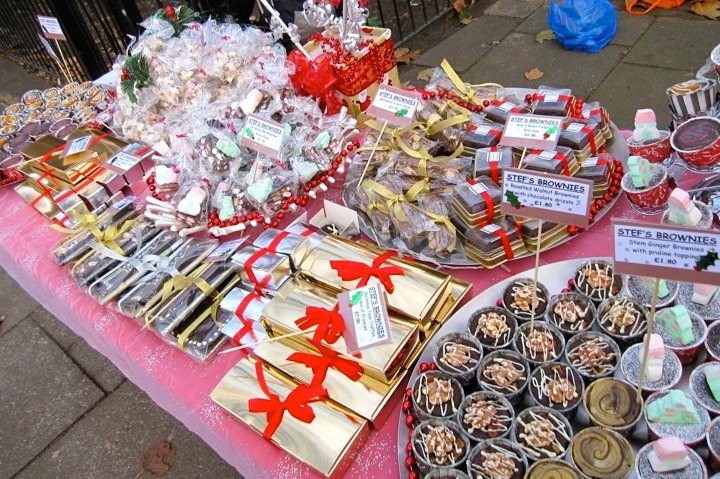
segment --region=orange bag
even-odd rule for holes
[[[668,9],[677,7],[683,4],[687,0],[625,0],[626,8],[627,12],[636,15],[642,15],[647,13],[657,7]]]

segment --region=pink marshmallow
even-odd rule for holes
[[[661,359],[664,358],[664,353],[665,349],[663,340],[661,336],[657,334],[650,334],[650,341],[648,357],[651,358]]]
[[[652,109],[641,109],[636,111],[635,120],[634,120],[636,124],[640,124],[655,123],[656,121],[656,115]]]
[[[667,460],[671,461],[680,460],[687,456],[687,452],[685,446],[679,438],[675,436],[660,439],[654,442],[653,448],[658,458],[662,460]]]

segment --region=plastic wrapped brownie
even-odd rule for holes
[[[595,138],[599,132],[599,124],[591,122],[586,123],[577,120],[572,122],[564,124],[558,142],[559,145],[568,147],[574,150],[581,150],[590,146],[594,154],[596,150],[595,145]]]
[[[513,221],[508,218],[504,218],[492,224],[479,229],[469,229],[464,233],[469,243],[486,255],[491,255],[494,251],[499,251],[503,249],[503,240],[501,236],[496,233],[496,230],[503,230],[510,244],[520,238],[520,234]]]
[[[546,86],[540,86],[537,93],[533,95],[533,113],[539,115],[562,116],[566,116],[573,102],[572,91],[569,89],[559,89]]]
[[[475,172],[475,176],[485,176],[491,178],[496,185],[500,185],[502,178],[502,170],[505,168],[510,168],[514,167],[513,151],[511,147],[494,147],[481,148],[476,151],[474,164]]]
[[[502,198],[502,191],[489,177],[478,177],[467,182],[460,184],[455,187],[455,198],[459,204],[469,214],[476,214],[486,212],[490,205],[499,205]],[[488,197],[492,200],[489,203],[486,197]]]
[[[544,172],[554,174],[570,176],[566,157],[558,152],[553,150],[544,150],[542,151],[533,151],[526,156],[522,164],[524,168],[528,170]]]
[[[462,137],[462,141],[465,146],[473,148],[477,148],[492,147],[497,145],[502,137],[503,125],[501,124],[486,120],[474,114],[471,123],[464,132]]]
[[[596,157],[592,157],[582,163],[579,171],[575,176],[579,178],[587,179],[592,181],[596,184],[602,184],[608,182],[610,170],[609,166],[611,160],[604,158],[610,155],[602,154]]]
[[[510,114],[524,114],[529,112],[526,104],[513,95],[511,95],[499,100],[494,100],[488,106],[483,109],[487,119],[499,123],[504,124],[507,120]]]

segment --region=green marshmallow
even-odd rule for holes
[[[328,147],[331,139],[331,137],[329,133],[323,130],[315,139],[312,143],[314,147],[324,149]]]
[[[228,221],[232,219],[235,215],[235,210],[232,198],[231,196],[223,196],[220,206],[218,214],[220,220],[224,221]]]
[[[713,365],[705,368],[706,381],[710,389],[713,396],[716,401],[720,402],[720,365]]]
[[[249,186],[248,185],[247,192],[248,194],[259,203],[264,203],[272,192],[272,188],[273,186],[272,181],[268,178],[262,178],[257,181]]]
[[[673,338],[677,340],[680,344],[685,345],[691,344],[695,339],[693,331],[692,321],[690,318],[689,313],[686,307],[681,305],[677,305],[663,310],[656,314],[656,318],[663,326]]]
[[[665,424],[700,424],[700,419],[693,402],[680,390],[673,389],[666,394],[647,405],[647,416],[649,421]]]
[[[237,158],[241,153],[240,149],[234,142],[224,139],[220,139],[217,143],[217,148],[223,153],[227,156],[234,158]]]

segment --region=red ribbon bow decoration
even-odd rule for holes
[[[371,277],[376,277],[385,288],[388,294],[394,293],[394,285],[390,276],[395,275],[404,275],[404,271],[400,266],[392,265],[380,267],[389,258],[398,255],[393,251],[387,251],[375,259],[370,267],[366,263],[348,260],[330,260],[330,267],[335,270],[340,278],[344,281],[360,280],[355,287],[359,288],[367,285]]]
[[[288,61],[295,65],[295,73],[289,77],[293,85],[299,92],[320,100],[320,108],[328,115],[333,115],[339,112],[342,107],[342,102],[335,94],[335,85],[337,81],[334,71],[327,56],[321,55],[314,59],[310,60],[303,53],[296,49],[291,52],[288,56]]]
[[[279,396],[270,392],[264,374],[262,361],[258,361],[255,365],[257,380],[260,387],[268,398],[252,398],[248,400],[248,411],[252,413],[267,413],[267,424],[262,436],[269,441],[281,423],[286,411],[295,418],[306,423],[310,423],[315,419],[315,414],[309,403],[324,400],[327,393],[323,387],[299,385],[289,393],[285,400],[280,400]]]
[[[304,316],[294,322],[302,330],[306,330],[317,325],[312,341],[318,345],[322,340],[329,344],[335,344],[345,331],[345,325],[339,310],[339,306],[337,305],[331,310],[320,307],[308,306],[307,305]]]
[[[353,381],[357,381],[362,377],[364,370],[362,366],[357,362],[353,360],[341,357],[338,352],[316,343],[321,355],[315,355],[310,353],[296,352],[288,356],[287,360],[302,364],[311,369],[314,375],[311,384],[313,386],[319,386],[323,383],[330,368],[335,369]]]

